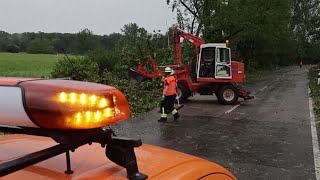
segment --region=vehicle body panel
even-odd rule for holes
[[[118,179],[126,179],[126,170],[110,161],[104,154],[104,149],[98,144],[93,144],[80,147],[70,154],[71,158],[71,169],[75,172],[70,175],[65,174],[66,166],[66,158],[64,154],[55,157],[39,163],[3,177],[3,179],[30,179],[34,180],[39,179]],[[148,175],[150,179],[197,179],[201,178],[210,179],[215,179],[214,177],[218,177],[217,179],[236,179],[231,173],[221,166],[203,159],[186,154],[171,150],[151,145],[143,145],[140,147],[135,149],[139,170],[141,172]],[[49,138],[24,135],[0,135],[0,161],[3,162],[46,148],[47,148],[57,144]]]
[[[34,80],[38,78],[26,78],[20,77],[22,78],[16,77],[0,77],[0,85],[16,85],[21,82],[24,81]]]

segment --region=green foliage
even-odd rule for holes
[[[119,33],[115,33],[108,35],[98,36],[100,35],[95,35],[88,29],[84,29],[76,33],[52,33],[36,32],[18,33],[10,34],[6,32],[0,30],[0,52],[15,52],[17,49],[19,52],[40,53],[63,53],[62,49],[65,49],[66,52],[73,54],[84,54],[90,51],[94,50],[98,48],[102,48],[105,50],[110,50],[115,48],[120,39],[123,35]]]
[[[320,71],[320,65],[316,65],[318,66],[313,67],[310,69],[308,77],[309,81],[309,85],[311,92],[311,96],[313,100],[314,106],[314,111],[316,115],[317,121],[317,126],[319,126],[320,124],[320,89],[319,87],[320,85],[317,84],[318,74]]]
[[[9,40],[10,34],[3,31],[0,31],[0,51],[5,51],[6,48],[5,48],[10,41]]]
[[[159,79],[155,79],[151,81],[147,81],[140,85],[131,86],[127,86],[124,90],[124,91],[127,95],[133,114],[134,115],[138,113],[150,111],[156,107],[158,107],[162,97],[161,87],[159,87],[160,81]]]
[[[102,48],[109,50],[110,50],[114,49],[121,38],[122,36],[122,34],[118,33],[113,33],[109,35],[106,35],[102,36],[101,40],[101,44]]]
[[[150,47],[151,34],[148,33],[144,28],[140,28],[137,24],[134,23],[132,24],[125,25],[122,31],[124,35],[120,40],[118,46],[121,48],[117,48],[116,50],[121,57],[119,57],[127,63],[124,63],[130,66],[130,65],[134,65],[137,63],[131,60],[143,59],[147,57],[154,52],[151,51],[153,47]]]
[[[18,45],[14,44],[9,44],[5,47],[5,51],[12,53],[18,53],[20,51],[20,47]]]
[[[98,49],[96,50],[90,51],[86,56],[87,58],[96,63],[97,63],[99,70],[98,72],[100,76],[105,70],[109,71],[113,71],[117,62],[118,58],[114,51],[106,51],[102,49]]]
[[[53,54],[55,53],[54,48],[51,43],[50,40],[46,39],[42,39],[38,38],[33,40],[32,40],[29,45],[27,49],[27,52],[31,54]]]
[[[246,0],[234,0],[230,1],[222,0],[166,0],[167,4],[171,6],[173,10],[177,10],[177,17],[180,28],[198,34],[202,34],[204,39],[208,42],[223,42],[227,39],[230,40],[234,57],[238,60],[244,60],[247,69],[251,71],[261,68],[267,68],[279,65],[285,65],[294,64],[302,59],[306,62],[312,63],[319,60],[316,50],[319,46],[317,44],[320,39],[320,29],[318,28],[320,24],[320,14],[318,10],[320,6],[319,0],[270,0],[266,1]]]
[[[64,57],[64,58],[59,60],[56,64],[51,75],[55,78],[59,78],[68,77],[72,78],[74,80],[88,81],[93,82],[98,82],[99,80],[99,73],[98,75],[99,69],[98,65],[96,62],[92,61],[86,57],[77,57],[69,58]]]
[[[88,29],[85,29],[76,34],[76,39],[78,43],[77,44],[77,50],[79,54],[82,54],[88,51],[93,50],[97,48],[98,48],[99,44],[98,43],[98,38],[94,35],[91,33],[93,32]]]
[[[318,42],[313,45],[309,44],[306,49],[305,52],[310,56],[306,57],[305,58],[306,62],[308,62],[314,64],[319,63],[320,61],[319,62],[320,53],[319,48],[320,50],[320,42]]]

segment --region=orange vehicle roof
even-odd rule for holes
[[[66,164],[65,154],[60,155],[28,167],[16,172],[3,177],[3,179],[30,179],[34,180],[39,179],[118,179],[126,179],[126,170],[110,161],[104,154],[104,149],[98,144],[93,144],[80,147],[70,154],[71,158],[71,167],[74,173],[70,175],[65,174]],[[214,163],[190,155],[167,149],[150,145],[143,145],[135,150],[139,171],[149,176],[149,179],[198,179],[202,177],[206,179],[217,179],[221,180],[236,179],[228,170]],[[49,138],[24,135],[0,135],[0,161],[3,162],[46,148],[57,144]]]
[[[22,78],[16,77],[0,77],[0,85],[15,85],[19,83],[20,82],[24,81],[38,79],[36,78],[26,78],[20,77]]]

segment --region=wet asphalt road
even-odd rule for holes
[[[240,101],[240,106],[230,112],[234,106],[227,106],[219,105],[214,96],[193,96],[181,111],[181,118],[177,123],[171,120],[167,123],[158,123],[159,114],[155,110],[130,120],[113,126],[114,130],[118,135],[141,138],[144,143],[157,145],[173,149],[204,158],[217,163],[227,168],[236,175],[238,179],[261,179],[302,180],[315,179],[314,170],[314,166],[309,112],[307,78],[308,67],[301,68],[295,67],[288,67],[274,72],[253,83],[246,84],[247,88],[256,96],[256,99],[244,102]]]

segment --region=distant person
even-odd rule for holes
[[[164,98],[161,103],[161,118],[157,121],[162,122],[166,122],[167,120],[167,114],[172,113],[174,117],[175,120],[177,120],[180,116],[177,110],[175,109],[174,104],[176,99],[177,93],[177,81],[174,75],[173,76],[174,71],[169,67],[166,67],[165,70],[165,77],[163,81],[163,94]]]
[[[301,59],[300,64],[300,68],[302,68],[303,63]]]

